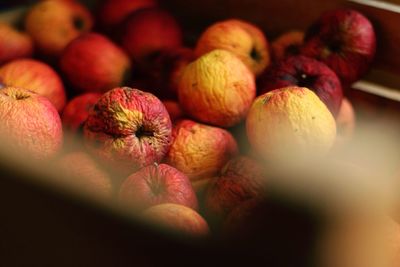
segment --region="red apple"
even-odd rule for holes
[[[348,9],[339,9],[326,12],[307,30],[305,37],[305,43],[300,52],[307,56],[315,58],[322,61],[332,69],[346,86],[358,80],[368,69],[375,54],[376,46],[376,38],[374,28],[370,21],[362,14],[356,10]]]
[[[100,98],[102,94],[98,93],[84,93],[86,94],[79,95],[70,100],[65,107],[61,116],[64,129],[68,130],[71,133],[75,133],[79,131],[83,126],[88,116],[90,111]]]
[[[198,207],[197,199],[189,179],[187,176],[178,170],[166,164],[154,164],[143,168],[129,176],[122,184],[119,194],[120,201],[128,206],[138,209],[145,209],[151,206],[164,203],[173,203],[186,206],[196,210]]]
[[[163,227],[178,233],[181,234],[200,237],[205,236],[209,234],[209,230],[207,222],[195,211],[185,206],[171,203],[165,203],[167,204],[162,204],[151,207],[142,213],[142,217],[149,222],[153,223],[154,225]]]
[[[32,37],[36,46],[42,54],[53,56],[59,56],[62,51],[67,45],[71,41],[81,34],[89,31],[92,27],[93,23],[91,15],[85,6],[75,1],[41,1],[32,6],[25,19],[25,27],[27,31]]]
[[[0,131],[2,142],[6,142],[13,149],[31,154],[33,158],[38,159],[49,158],[59,152],[62,144],[62,128],[60,116],[54,106],[46,98],[35,93],[24,89],[12,87],[7,87],[0,90],[0,121],[1,119]]]
[[[47,98],[56,108],[60,113],[66,104],[66,92],[62,80],[53,68],[43,62],[32,59],[16,59],[4,65],[0,69],[0,83],[4,86],[9,86],[25,88],[37,93]]]
[[[168,112],[170,116],[172,122],[175,122],[179,120],[180,119],[184,118],[185,115],[178,102],[177,101],[169,100],[164,100],[162,101]]]
[[[122,47],[126,50],[133,60],[141,64],[144,64],[162,50],[173,48],[181,46],[182,42],[182,34],[181,29],[174,17],[166,11],[158,8],[146,8],[133,13],[127,20],[124,26],[124,32],[122,38]]]
[[[103,28],[107,30],[111,30],[117,26],[122,22],[132,13],[142,8],[152,7],[157,5],[156,0],[106,0],[102,2],[100,7],[98,11],[98,17],[99,21]]]
[[[111,89],[103,95],[91,110],[84,126],[84,139],[88,148],[103,159],[118,166],[121,171],[126,170],[131,172],[141,167],[149,165],[155,162],[161,161],[169,149],[171,142],[171,121],[168,113],[165,107],[159,99],[153,95],[139,90],[126,87]]]
[[[57,162],[59,167],[62,172],[62,179],[61,181],[75,188],[91,195],[103,198],[110,198],[112,195],[112,187],[111,180],[108,174],[98,166],[94,160],[86,153],[82,152],[74,152],[65,155],[60,158]]]
[[[336,116],[340,108],[342,102],[343,94],[341,83],[336,74],[328,67],[325,64],[314,59],[303,56],[293,56],[279,62],[268,70],[260,83],[259,88],[261,88],[261,94],[277,89],[290,86],[306,87],[315,92],[318,96],[326,105],[333,115]]]
[[[14,28],[10,25],[5,23],[0,23],[0,65],[8,61],[18,58],[31,56],[33,52],[33,43],[32,38],[28,34],[21,32]]]
[[[217,218],[225,218],[227,214],[244,201],[262,196],[264,192],[265,180],[262,167],[255,161],[248,157],[242,156],[230,160],[223,168],[219,176],[212,181],[206,190],[205,203],[205,208],[208,214]]]
[[[123,50],[106,37],[100,34],[94,33],[87,33],[72,41],[66,48],[61,55],[60,64],[61,69],[70,82],[74,86],[82,91],[91,92],[105,92],[115,87],[125,85],[130,76],[131,68],[130,59]]]

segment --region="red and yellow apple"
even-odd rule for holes
[[[177,122],[172,131],[172,143],[165,159],[166,162],[186,174],[192,182],[215,175],[225,164],[229,159],[237,154],[238,150],[236,142],[232,135],[224,129],[203,124],[188,120],[182,120]]]
[[[60,112],[62,111],[66,103],[66,92],[62,80],[54,69],[45,63],[34,59],[16,59],[0,67],[0,84],[6,87],[8,86],[25,88],[37,93],[47,98],[56,108]]]
[[[196,57],[199,57],[215,49],[223,49],[234,53],[256,76],[263,72],[270,62],[269,49],[269,44],[263,32],[256,26],[248,22],[236,19],[231,19],[219,22],[213,24],[204,31],[198,40],[195,50]]]
[[[41,1],[32,6],[28,12],[25,19],[25,27],[28,34],[33,38],[35,45],[42,54],[53,56],[59,56],[68,43],[83,33],[90,31],[93,25],[93,19],[88,9],[81,4],[75,1],[50,1]]]
[[[90,111],[84,126],[84,140],[88,149],[111,165],[115,166],[119,171],[131,173],[139,168],[161,161],[164,157],[169,149],[171,142],[171,135],[172,127],[169,115],[165,107],[159,99],[151,94],[140,90],[127,87],[115,88],[102,95],[102,96]]]
[[[229,51],[218,49],[205,54],[184,68],[178,87],[178,92],[179,102],[186,114],[201,122],[222,127],[229,127],[239,123],[246,115],[256,95],[255,78],[253,74],[239,58]]]
[[[165,164],[153,164],[142,168],[129,176],[122,184],[119,193],[119,199],[121,203],[138,210],[148,208],[148,207],[164,203],[173,203],[183,205],[196,210],[198,206],[197,198],[189,179],[186,175],[175,168]]]
[[[11,87],[7,87],[0,90],[0,119],[2,122],[0,126],[0,135],[2,139],[11,149],[31,156],[35,159],[46,159],[55,155],[61,149],[63,137],[61,121],[59,114],[55,108],[48,99],[33,92],[21,88]]]
[[[87,33],[75,39],[66,47],[61,56],[60,61],[60,67],[62,71],[68,79],[71,84],[78,89],[85,92],[105,92],[117,86],[124,86],[128,82],[131,72],[131,63],[129,58],[123,50],[106,37],[100,34],[94,33]]]
[[[304,32],[300,31],[288,31],[279,36],[271,42],[271,56],[274,62],[278,62],[290,56],[298,55],[300,52],[300,48],[303,44],[304,40]]]

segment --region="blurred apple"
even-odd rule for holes
[[[27,34],[23,32],[20,32],[15,28],[8,24],[0,22],[0,65],[6,62],[17,58],[26,57],[30,57],[33,52],[33,42],[31,37]]]
[[[304,40],[304,32],[300,31],[288,31],[279,36],[271,42],[271,56],[274,62],[277,62],[287,57],[297,55],[300,53],[300,48],[303,44]]]
[[[31,7],[25,19],[25,27],[30,36],[33,38],[35,45],[42,54],[52,56],[59,56],[68,43],[83,33],[91,30],[93,23],[92,16],[85,6],[75,1],[50,1],[42,1],[35,4]]]

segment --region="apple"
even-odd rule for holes
[[[185,206],[171,203],[162,204],[153,206],[146,210],[142,214],[142,218],[147,221],[157,226],[173,232],[185,235],[200,237],[208,236],[209,232],[208,224],[201,215],[199,215],[196,211]]]
[[[25,88],[35,92],[47,98],[56,108],[60,113],[66,104],[66,92],[62,80],[54,69],[45,63],[37,60],[24,58],[25,59],[16,59],[7,63],[0,67],[0,82],[2,86],[8,87],[8,86]]]
[[[179,119],[183,119],[185,115],[178,102],[177,101],[169,100],[163,100],[162,102],[166,108],[170,116],[172,122],[175,122],[179,120]]]
[[[201,56],[215,49],[224,49],[231,52],[240,58],[243,62],[255,75],[259,75],[270,64],[269,47],[269,43],[263,32],[256,26],[246,21],[235,19],[228,19],[230,20],[221,21],[213,24],[204,31],[198,40],[195,50],[195,53],[197,57]]]
[[[87,153],[81,152],[73,152],[62,156],[56,163],[63,175],[56,177],[63,183],[92,196],[96,196],[101,198],[110,199],[113,192],[111,179],[109,175],[97,165],[95,161]]]
[[[172,127],[169,115],[165,107],[159,99],[151,94],[140,90],[127,87],[115,88],[102,95],[102,96],[90,111],[84,126],[84,141],[89,150],[107,162],[114,166],[122,172],[132,172],[140,168],[162,160],[169,149],[171,142],[171,135]]]
[[[304,40],[304,32],[300,31],[294,31],[289,31],[282,34],[275,39],[271,43],[271,56],[274,62],[278,62],[290,56],[298,55],[300,52],[300,48],[303,44]]]
[[[336,135],[336,125],[334,117],[327,107],[314,92],[304,87],[296,87],[286,87],[274,90],[257,97],[253,103],[251,108],[247,115],[246,122],[246,130],[249,142],[253,150],[266,161],[277,167],[286,168],[290,165],[294,164],[296,165],[314,161],[319,158],[327,155],[331,149],[335,141]]]
[[[41,53],[45,55],[58,57],[66,46],[71,41],[83,33],[91,30],[93,23],[92,16],[85,6],[75,1],[50,1],[42,1],[33,5],[28,12],[25,19],[25,28],[27,32],[33,39],[35,45]]]
[[[173,203],[186,206],[196,210],[198,206],[197,198],[189,179],[186,175],[175,168],[165,164],[153,164],[142,168],[129,176],[122,184],[119,193],[119,200],[124,204],[138,210],[148,208],[148,207],[164,203]]]
[[[61,56],[60,61],[60,67],[62,71],[68,79],[71,84],[79,90],[85,92],[105,92],[115,87],[126,85],[129,79],[131,71],[131,65],[130,60],[126,53],[119,47],[106,37],[97,33],[86,33],[75,39],[66,47]]]
[[[210,216],[216,218],[214,219],[224,218],[236,207],[247,200],[262,197],[264,193],[265,183],[263,168],[254,160],[245,156],[239,156],[229,161],[221,170],[220,175],[213,179],[206,190],[205,197],[205,209]]]
[[[364,15],[357,11],[352,9],[338,9],[328,11],[321,15],[319,19],[306,31],[304,45],[301,49],[301,53],[307,56],[320,60],[330,67],[338,76],[346,87],[360,78],[368,69],[374,57],[376,48],[376,38],[374,28],[370,21]]]
[[[293,56],[285,59],[272,66],[265,74],[265,76],[259,86],[262,94],[272,90],[290,86],[296,86],[308,88],[315,92],[318,96],[326,105],[335,117],[338,113],[342,102],[343,92],[340,80],[332,70],[323,63],[312,58],[304,57],[306,56]]]
[[[157,6],[156,0],[106,0],[101,3],[98,12],[98,18],[101,25],[105,30],[110,31],[114,29],[124,21],[129,15],[138,10],[144,8],[150,7]]]
[[[0,126],[0,133],[2,140],[14,150],[24,154],[27,153],[35,159],[44,159],[52,157],[61,149],[63,137],[61,121],[59,114],[55,108],[48,99],[33,92],[21,88],[11,87],[7,87],[0,90],[0,119],[2,122]]]
[[[82,129],[85,122],[88,116],[90,111],[100,98],[103,95],[99,93],[85,93],[75,97],[68,102],[63,111],[61,117],[64,129],[73,134],[76,133]]]
[[[218,172],[225,164],[229,160],[238,153],[237,143],[231,134],[227,130],[220,128],[198,123],[194,121],[185,119],[177,122],[173,128],[172,135],[173,140],[170,148],[166,156],[165,161],[187,175],[192,182],[212,176]]]
[[[6,62],[17,58],[26,57],[30,57],[33,53],[33,41],[31,37],[27,34],[23,32],[18,31],[17,29],[6,23],[0,23],[0,65]]]
[[[179,102],[186,114],[200,122],[222,127],[230,127],[235,125],[244,119],[256,95],[255,78],[253,74],[241,60],[231,52],[220,49],[216,49],[202,56],[184,68],[178,87],[178,94]]]
[[[122,36],[122,46],[128,53],[132,59],[140,65],[152,60],[160,51],[168,49],[182,46],[182,34],[180,26],[172,15],[168,12],[159,8],[147,8],[136,11],[129,16],[124,24],[124,28]]]

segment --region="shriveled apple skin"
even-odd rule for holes
[[[6,62],[17,58],[26,57],[30,57],[32,54],[34,49],[33,46],[33,40],[28,34],[18,31],[11,26],[5,23],[0,23],[0,65]]]
[[[171,121],[168,112],[160,100],[152,94],[127,87],[113,89],[104,94],[99,100],[89,114],[89,116],[84,126],[84,138],[88,148],[93,152],[105,160],[123,168],[133,171],[139,168],[162,160],[169,148],[171,143]]]
[[[262,94],[272,90],[290,86],[298,86],[306,87],[315,92],[318,96],[326,105],[334,116],[338,114],[343,98],[343,92],[340,80],[334,72],[327,65],[312,58],[301,56],[293,56],[281,61],[267,71],[265,75],[263,84],[260,87]]]
[[[183,72],[178,87],[178,92],[179,102],[186,113],[197,120],[201,122],[222,127],[229,127],[239,123],[246,115],[256,94],[255,79],[253,74],[240,59],[230,52],[218,49],[207,53],[188,65]]]
[[[314,57],[328,65],[339,77],[345,85],[350,85],[361,77],[369,68],[375,54],[376,48],[376,37],[373,25],[365,16],[356,10],[348,9],[330,10],[323,14],[307,31],[305,36],[304,45],[301,50],[301,53],[307,56]]]
[[[173,142],[167,154],[165,161],[178,169],[187,175],[193,181],[203,178],[212,176],[218,172],[230,158],[234,157],[238,153],[238,149],[236,141],[232,135],[227,131],[221,128],[210,126],[185,119],[178,122],[174,127],[172,133]]]
[[[68,154],[67,154],[60,158],[57,163],[60,168],[63,172],[63,178],[68,179],[66,183],[78,188],[84,192],[98,197],[105,198],[111,198],[113,192],[112,189],[112,185],[110,176],[104,171],[99,168],[94,160],[87,153],[81,152],[73,152]]]
[[[59,56],[68,43],[77,37],[82,33],[90,31],[93,25],[93,19],[89,11],[81,4],[75,1],[41,1],[33,6],[28,13],[25,20],[25,26],[26,30],[32,37],[36,46],[41,53],[52,56]],[[75,25],[77,19],[79,19],[78,25]]]
[[[72,85],[83,92],[98,92],[103,93],[118,86],[124,86],[130,74],[131,68],[131,63],[129,57],[124,51],[105,36],[97,33],[87,33],[74,40],[66,47],[61,56],[60,61],[60,66],[62,71],[66,76]]]
[[[214,178],[213,179],[207,189],[205,202],[207,212],[212,215],[217,216],[224,217],[240,204],[248,200],[255,198],[262,197],[264,193],[265,181],[263,170],[259,163],[246,156],[239,156],[229,161],[223,168],[219,176]]]
[[[44,97],[24,89],[12,87],[8,87],[0,90],[0,132],[2,140],[7,143],[10,147],[22,152],[28,152],[34,159],[44,159],[54,156],[61,149],[63,137],[61,121],[59,114],[53,105]]]
[[[139,209],[144,209],[154,205],[165,203],[173,203],[183,205],[191,208],[197,210],[198,206],[197,198],[188,177],[177,169],[166,164],[161,164],[159,165],[151,165],[141,169],[127,178],[122,185],[119,194],[119,199],[124,203]]]
[[[144,219],[148,220],[155,224],[166,227],[170,228],[172,230],[177,231],[183,234],[187,234],[197,236],[205,236],[209,234],[209,228],[207,222],[195,211],[187,207],[180,205],[169,203],[154,206],[144,211],[142,215]]]
[[[0,82],[5,85],[19,87],[31,90],[47,98],[56,108],[60,112],[62,111],[66,103],[66,92],[62,81],[60,77],[54,69],[48,65],[40,61],[26,58],[27,59],[18,59],[11,61],[0,68]]]

